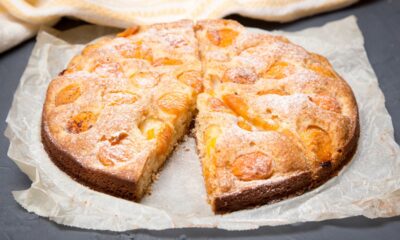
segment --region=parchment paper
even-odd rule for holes
[[[40,138],[40,122],[43,101],[49,81],[66,66],[71,57],[80,51],[85,43],[97,37],[113,32],[113,29],[93,26],[86,26],[60,33],[53,30],[41,30],[27,67],[22,77],[7,119],[8,125],[6,135],[10,140],[9,156],[33,182],[30,188],[26,190],[13,192],[16,201],[29,211],[61,224],[83,228],[121,231],[138,228],[159,229],[185,227],[215,227],[227,229],[252,229],[264,225],[277,225],[309,221],[315,221],[361,215],[371,218],[400,215],[400,150],[394,139],[391,119],[384,105],[384,97],[378,85],[377,79],[369,63],[363,44],[363,38],[354,16],[322,26],[293,33],[277,32],[309,50],[327,56],[339,73],[349,82],[355,93],[360,110],[361,134],[357,151],[352,161],[335,177],[322,186],[301,196],[274,204],[224,215],[214,215],[207,203],[199,160],[195,153],[195,143],[193,138],[186,136],[183,144],[178,147],[161,172],[159,178],[152,186],[152,194],[145,197],[140,204],[120,199],[91,190],[71,179],[51,162],[43,148]]]

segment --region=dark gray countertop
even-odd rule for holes
[[[180,229],[157,231],[139,230],[122,233],[83,230],[59,225],[26,211],[15,202],[10,191],[26,189],[31,183],[28,179],[7,156],[9,141],[1,134],[0,142],[0,240],[6,239],[138,239],[177,238],[181,239],[192,238],[238,238],[267,239],[271,238],[284,239],[400,239],[400,217],[372,220],[362,217],[354,217],[345,219],[306,223],[285,226],[271,227],[263,227],[257,230],[245,231],[229,231],[214,229]],[[360,0],[360,3],[348,8],[308,18],[292,23],[285,24],[269,23],[233,15],[228,17],[239,21],[246,26],[262,28],[268,30],[279,29],[287,31],[295,31],[314,26],[319,26],[333,20],[337,20],[352,15],[357,16],[359,25],[365,37],[365,45],[371,63],[378,77],[380,86],[386,96],[386,106],[393,120],[396,141],[400,143],[400,0]],[[5,120],[12,101],[13,95],[36,40],[30,40],[0,55],[0,132],[3,133],[6,127]],[[57,26],[60,30],[82,23],[64,19]]]

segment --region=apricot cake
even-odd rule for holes
[[[42,139],[46,150],[55,164],[76,180],[96,190],[138,202],[147,190],[153,178],[177,143],[188,131],[194,113],[198,111],[194,130],[209,202],[216,213],[234,211],[275,201],[299,194],[318,186],[336,174],[345,163],[350,160],[356,148],[359,132],[359,125],[357,105],[350,87],[334,70],[326,58],[307,51],[282,37],[250,32],[233,20],[205,20],[194,23],[188,19],[177,22],[130,28],[114,37],[105,37],[86,47],[81,54],[73,58],[65,70],[50,83],[44,105],[42,120]]]

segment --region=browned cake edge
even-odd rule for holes
[[[306,190],[312,181],[312,176],[311,172],[302,172],[298,174],[287,178],[281,181],[265,184],[252,188],[248,188],[237,192],[225,194],[214,198],[212,205],[213,205],[213,211],[220,214],[254,207],[282,200],[291,196],[296,196],[301,194],[306,191]]]
[[[81,165],[79,161],[77,161],[68,153],[57,146],[49,134],[48,129],[42,116],[41,132],[41,136],[44,147],[50,158],[56,166],[71,177],[76,181],[94,190],[125,199],[137,201],[139,198],[136,193],[136,187],[137,183],[133,181],[129,181],[101,171],[87,168]]]
[[[221,214],[254,207],[270,203],[278,202],[288,198],[301,195],[305,192],[316,188],[338,174],[341,169],[351,160],[356,150],[360,132],[359,120],[358,110],[353,136],[344,149],[343,159],[341,160],[339,165],[334,169],[330,166],[321,166],[321,170],[317,173],[318,177],[313,180],[311,172],[304,172],[287,178],[281,181],[257,186],[257,187],[245,189],[241,191],[230,193],[215,197],[212,202],[213,211],[216,213]]]
[[[335,169],[330,165],[326,166],[322,165],[317,177],[311,184],[309,189],[313,189],[323,184],[330,179],[338,174],[345,165],[350,162],[354,155],[357,149],[359,136],[360,136],[360,131],[359,114],[357,105],[355,105],[356,111],[356,115],[354,128],[350,139],[343,149],[343,156],[340,160],[338,165]],[[353,94],[353,99],[355,99]]]

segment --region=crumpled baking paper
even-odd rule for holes
[[[61,224],[83,228],[122,231],[139,228],[156,229],[191,227],[214,227],[233,230],[253,229],[265,225],[280,225],[298,222],[315,221],[361,215],[371,218],[400,215],[400,150],[393,137],[393,128],[390,116],[384,106],[384,96],[379,88],[377,79],[367,57],[363,44],[363,38],[354,16],[345,19],[329,23],[324,26],[291,33],[277,32],[309,50],[327,56],[337,70],[349,83],[354,91],[360,110],[361,133],[357,151],[353,159],[337,176],[318,188],[303,195],[270,205],[223,215],[214,215],[206,201],[206,195],[199,160],[195,152],[195,140],[187,135],[184,142],[177,148],[160,173],[158,179],[152,186],[151,195],[146,196],[140,203],[130,202],[91,190],[73,180],[54,165],[49,158],[43,148],[40,137],[40,126],[42,106],[49,81],[63,69],[71,58],[83,48],[83,44],[95,38],[116,31],[105,27],[86,26],[60,33],[53,30],[41,30],[27,67],[22,77],[7,119],[8,127],[5,134],[10,140],[9,156],[32,181],[31,187],[26,190],[13,192],[16,201],[29,211]]]

